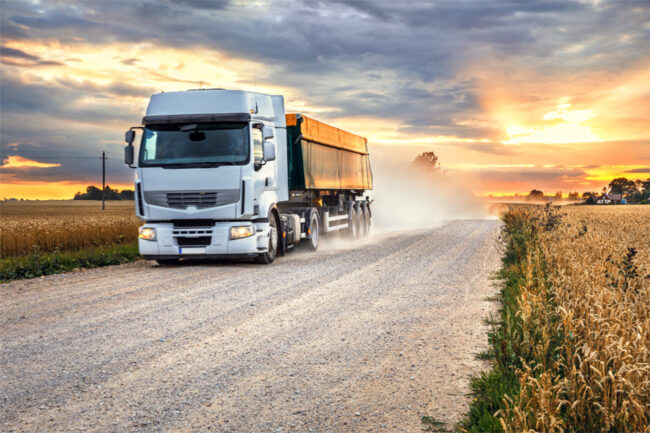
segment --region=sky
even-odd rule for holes
[[[199,88],[239,89],[284,95],[287,110],[301,112],[368,138],[372,159],[405,167],[420,152],[435,151],[447,175],[480,195],[527,194],[533,187],[554,195],[556,191],[598,191],[614,177],[650,178],[650,0],[557,1],[471,0],[423,2],[365,1],[233,1],[223,0],[60,1],[0,0],[0,114],[0,197],[37,198],[70,198],[90,184],[101,184],[101,151],[107,152],[107,183],[116,189],[132,188],[134,172],[123,164],[124,131],[140,123],[151,93]]]

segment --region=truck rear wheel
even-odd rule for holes
[[[258,255],[256,261],[261,264],[269,264],[273,262],[277,254],[278,250],[278,237],[277,222],[274,214],[270,214],[269,220],[270,228],[269,239],[268,241],[267,252]]]
[[[368,236],[370,231],[370,214],[369,210],[364,202],[360,207],[360,224],[362,236]]]
[[[359,237],[359,220],[357,214],[356,208],[351,204],[348,217],[348,228],[347,233],[349,238],[354,240]]]
[[[320,225],[318,213],[317,211],[312,211],[310,217],[309,232],[308,247],[311,251],[315,251],[318,249],[320,234]]]

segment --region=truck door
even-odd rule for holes
[[[255,172],[254,181],[254,193],[255,199],[257,202],[265,190],[276,190],[276,161],[269,161],[265,162],[263,159],[263,141],[262,128],[263,124],[259,123],[252,129],[253,152]]]

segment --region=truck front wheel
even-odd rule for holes
[[[278,248],[278,237],[277,222],[274,214],[271,214],[269,220],[270,227],[269,232],[269,239],[268,241],[267,252],[259,254],[256,261],[261,264],[269,264],[273,262],[277,254]]]

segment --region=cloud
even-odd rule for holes
[[[650,167],[643,167],[645,168],[641,168],[629,170],[628,169],[627,173],[650,173]]]
[[[12,169],[35,168],[46,168],[59,167],[62,165],[58,163],[47,163],[29,159],[16,155],[9,155],[2,159],[2,164],[0,164],[0,169]]]
[[[136,64],[142,60],[135,58],[127,58],[129,59],[125,59],[121,60],[121,63],[125,65],[132,66],[136,65]]]
[[[22,114],[32,117],[37,114],[55,118],[72,120],[89,123],[121,121],[127,123],[134,120],[134,114],[142,111],[124,110],[119,100],[109,98],[114,95],[134,95],[142,96],[151,94],[151,90],[141,90],[136,87],[126,84],[114,83],[102,86],[86,82],[73,82],[69,80],[61,79],[53,83],[44,81],[30,82],[25,82],[16,76],[8,75],[3,77],[0,93],[3,115]],[[98,99],[92,104],[82,102],[89,97]]]
[[[485,194],[490,192],[505,191],[527,192],[534,188],[546,191],[571,190],[580,190],[591,185],[587,178],[588,173],[581,168],[553,167],[547,168],[533,166],[535,167],[477,167],[467,170],[455,170],[450,173],[457,178],[463,178],[474,186],[475,192]]]
[[[628,165],[633,158],[647,165],[649,139],[646,119],[641,115],[650,100],[642,63],[647,57],[649,4],[645,1],[618,1],[591,3],[576,1],[419,2],[399,3],[366,1],[237,3],[201,0],[145,0],[137,2],[80,2],[61,0],[50,2],[6,2],[0,17],[3,39],[1,88],[3,120],[2,143],[20,142],[15,154],[26,158],[56,148],[62,156],[81,155],[90,167],[100,149],[120,136],[123,129],[139,121],[148,95],[157,91],[198,86],[201,82],[255,89],[265,86],[285,92],[287,106],[312,110],[319,117],[398,147],[400,142],[440,149],[448,160],[531,160],[537,163],[599,165],[612,161]],[[600,105],[594,121],[594,136],[615,130],[603,143],[507,145],[507,130],[514,118],[527,128],[548,127],[562,123],[557,119],[543,119],[557,104],[559,98],[570,96],[576,110]],[[584,175],[569,168],[553,170],[535,168],[522,170],[486,170],[478,182],[493,178],[505,188],[509,177],[517,184],[585,182]],[[93,176],[95,168],[76,168],[73,160],[61,159],[62,166],[28,174],[42,179]],[[99,60],[94,71],[81,69],[89,51],[100,52],[116,45],[124,50]],[[140,58],[130,47],[154,53],[167,48],[163,55]],[[204,63],[176,59],[178,53],[192,53]],[[114,168],[121,180],[133,175],[127,169]],[[230,69],[234,78],[214,73],[217,68]],[[248,63],[232,66],[231,59],[245,59]],[[118,159],[121,142],[112,147]],[[66,55],[50,54],[60,48]]]
[[[13,66],[23,67],[46,66],[63,66],[64,63],[57,61],[47,60],[43,60],[39,57],[28,53],[22,50],[12,48],[4,46],[0,47],[0,63]]]
[[[33,61],[39,61],[40,57],[29,54],[21,50],[17,49],[9,48],[11,47],[2,46],[0,49],[0,55],[3,57],[7,57],[16,58]]]

